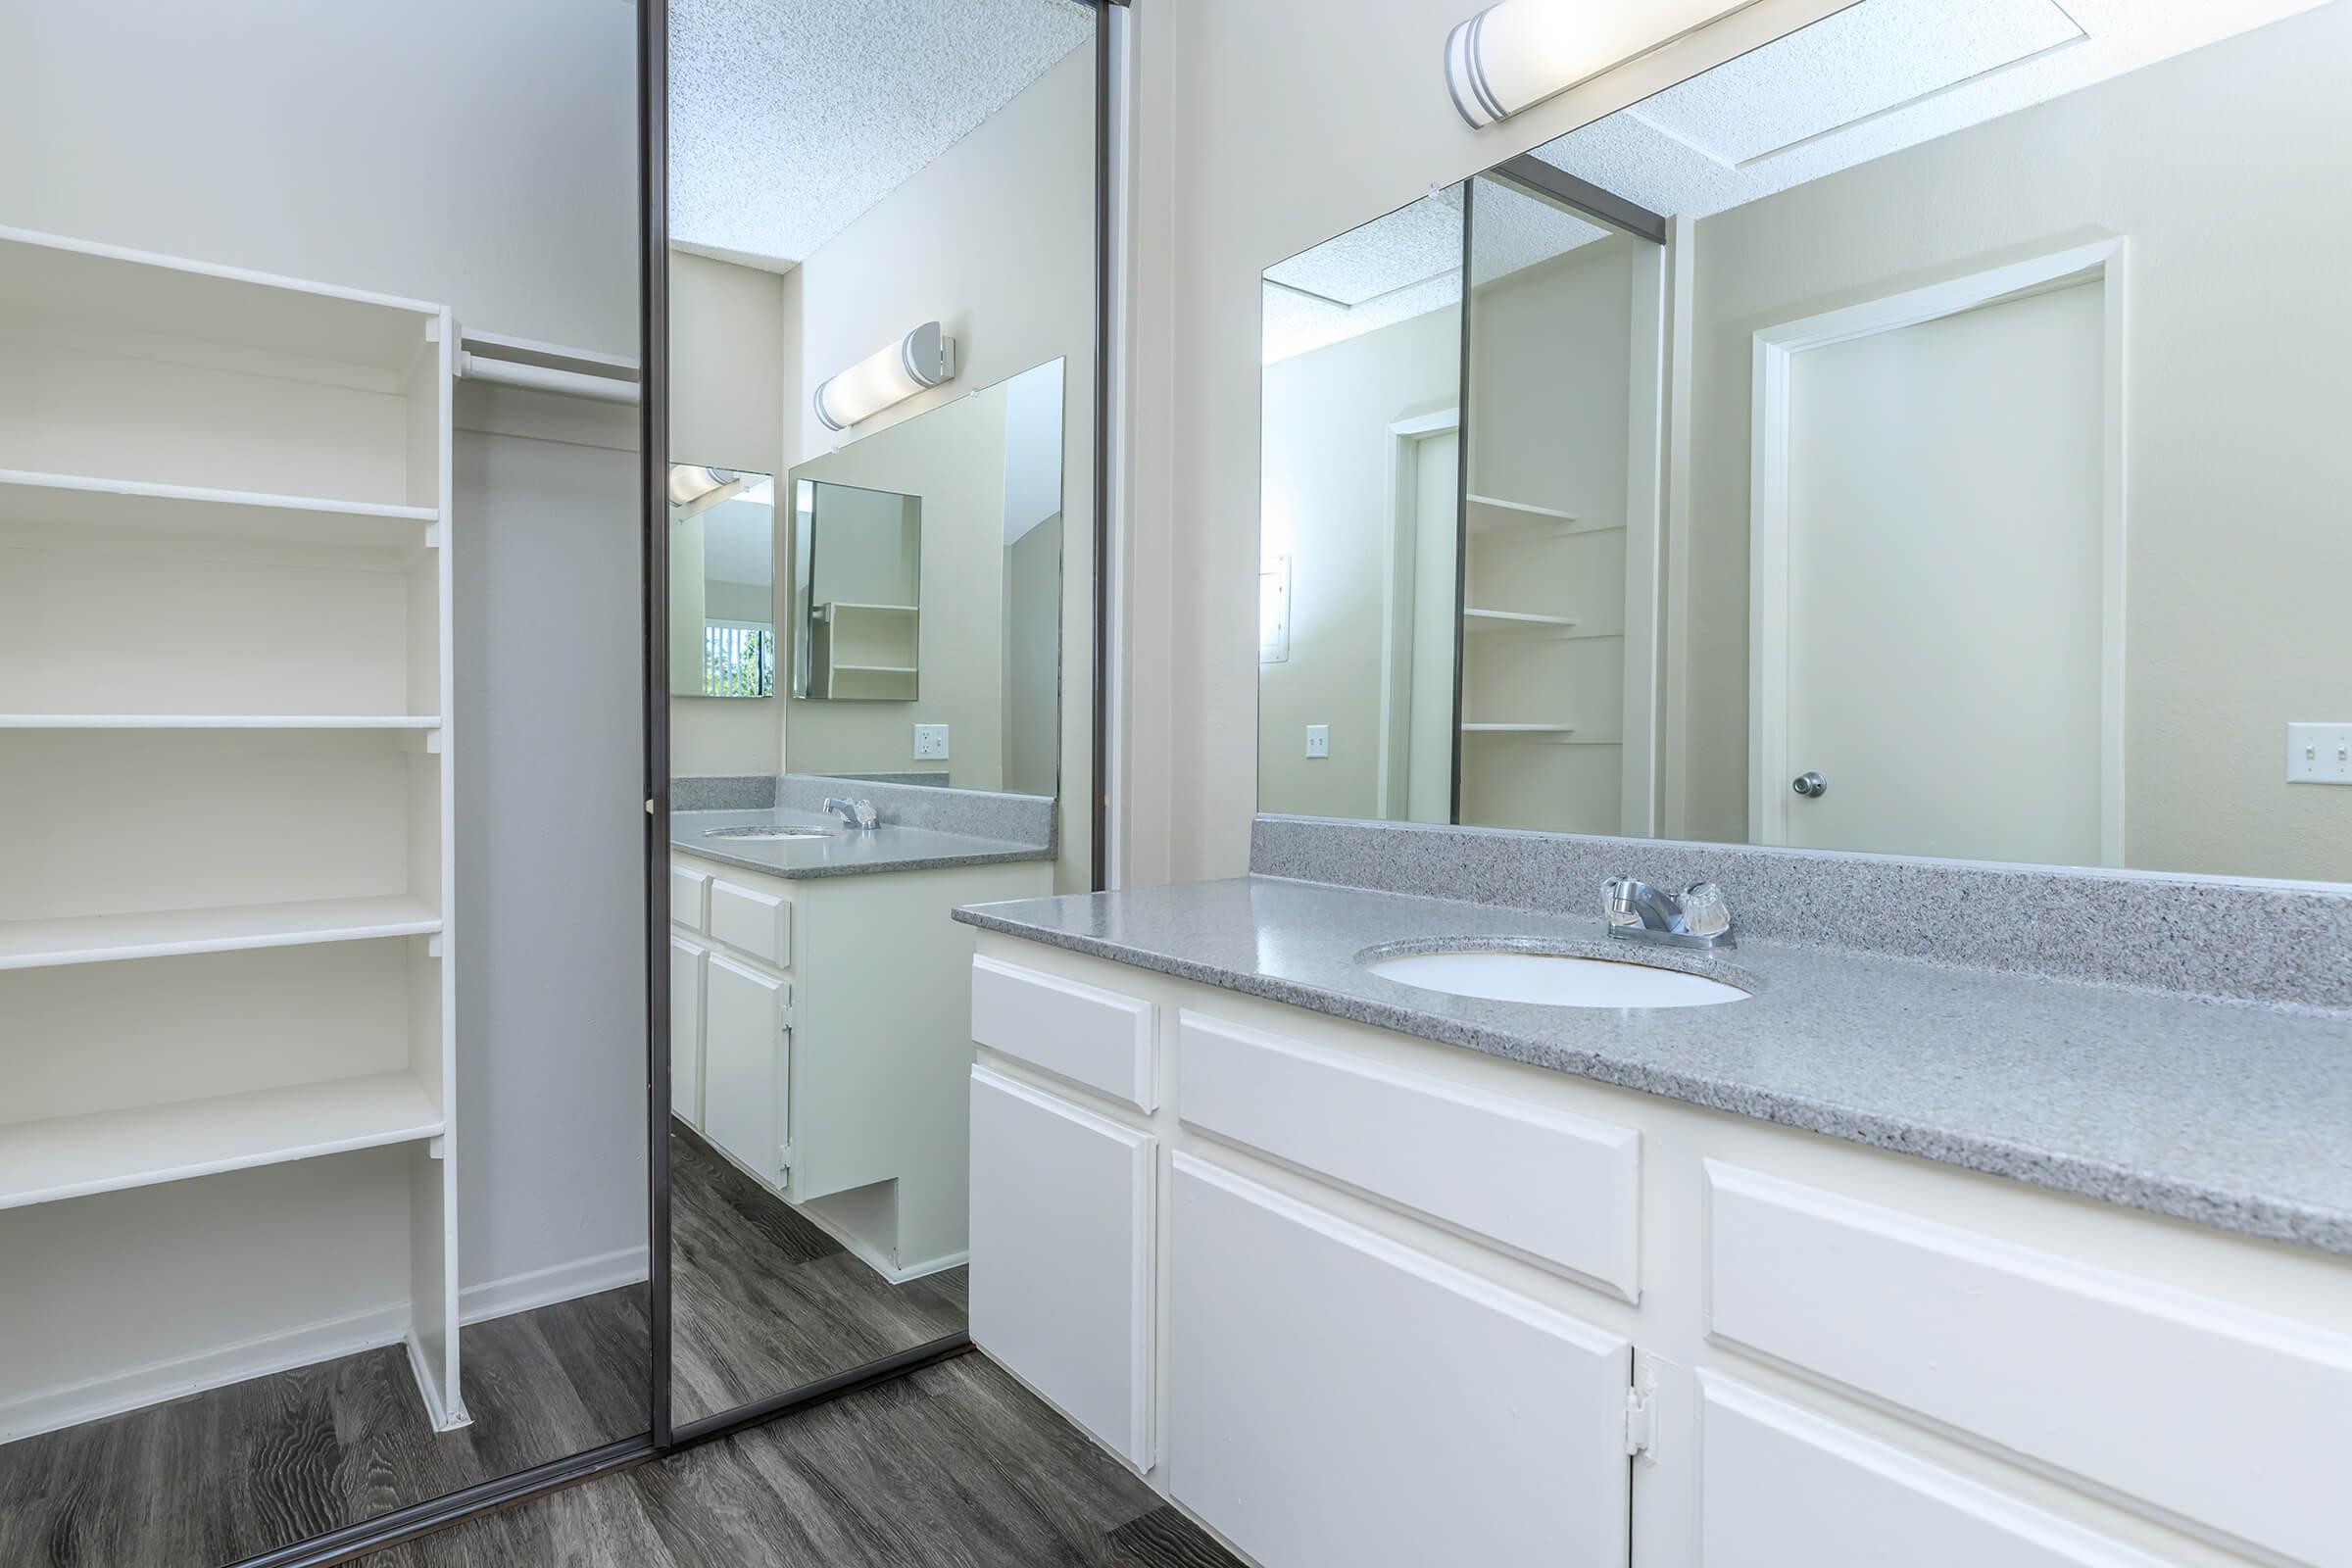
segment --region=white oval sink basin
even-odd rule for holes
[[[1460,996],[1561,1006],[1607,1008],[1651,1008],[1700,1006],[1746,1000],[1749,992],[1704,976],[1635,963],[1566,956],[1505,952],[1460,952],[1406,955],[1374,960],[1367,965],[1372,973],[1405,985]]]

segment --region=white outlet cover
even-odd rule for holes
[[[1322,724],[1306,725],[1305,756],[1310,759],[1328,758],[1329,754],[1329,726]]]
[[[913,757],[918,760],[948,760],[950,756],[949,726],[944,724],[916,724],[914,728]]]

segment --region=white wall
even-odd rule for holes
[[[1394,420],[1459,403],[1460,314],[1446,308],[1264,367],[1263,556],[1291,558],[1292,589],[1289,658],[1258,665],[1259,793],[1267,810],[1354,817],[1376,816],[1381,685]],[[1329,725],[1330,756],[1311,760],[1304,756],[1304,727]],[[1449,579],[1439,591],[1449,604],[1454,588]]]
[[[0,14],[0,222],[449,304],[467,326],[633,357],[637,351],[635,8],[614,0],[435,0],[321,5],[313,0],[24,0]]]
[[[852,432],[861,437],[1058,358],[1065,360],[1062,466],[1061,828],[1056,886],[1064,890],[1090,886],[1095,270],[1094,49],[1083,45],[927,167],[863,215],[783,279],[785,465],[792,466],[845,442],[817,422],[809,399],[818,382],[927,319],[938,318],[959,346],[957,378],[893,409]],[[786,755],[791,760],[792,733],[808,704],[799,704],[787,714]],[[912,767],[910,731],[895,768]]]
[[[634,8],[602,0],[406,0],[399,6],[323,6],[287,0],[79,0],[0,10],[0,222],[450,304],[468,326],[631,356],[638,349]],[[644,1246],[643,907],[639,877],[638,638],[633,461],[596,448],[485,445],[466,437],[458,450],[457,721],[460,855],[461,1195],[466,1286]],[[553,496],[571,500],[577,516],[551,516]]]
[[[1501,126],[1474,133],[1454,114],[1440,70],[1446,33],[1476,7],[1461,0],[1191,0],[1133,12],[1138,38],[1130,89],[1137,122],[1128,165],[1135,210],[1129,252],[1132,555],[1127,582],[1131,664],[1123,700],[1132,727],[1122,812],[1131,827],[1129,881],[1235,873],[1245,867],[1254,790],[1255,613],[1259,275],[1270,263],[1562,133],[1840,7],[1842,0],[1763,0],[1700,33],[1596,78]]]
[[[779,275],[672,249],[668,258],[671,378],[670,450],[672,461],[767,473],[778,478],[778,521],[789,515],[790,498],[784,454],[782,392],[789,326],[784,313],[785,279]],[[762,699],[671,698],[671,776],[771,774],[781,770],[785,696]],[[791,575],[779,527],[774,624],[780,629],[779,685],[790,646],[784,612]],[[673,620],[672,661],[689,648],[699,664],[700,630],[681,642],[682,628]]]
[[[1691,784],[1685,829],[1690,837],[1740,839],[1745,832],[1750,351],[1757,327],[2111,233],[2128,237],[2127,863],[2135,867],[2294,878],[2352,879],[2352,792],[2283,783],[2284,725],[2291,719],[2352,719],[2342,604],[2352,557],[2342,499],[2352,492],[2352,446],[2342,437],[2352,326],[2341,278],[2352,223],[2342,193],[2352,179],[2352,106],[2342,76],[2352,58],[2352,7],[2336,3],[1697,223],[1689,649],[1681,662],[1692,688],[1683,718]]]

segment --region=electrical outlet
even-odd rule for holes
[[[913,757],[917,760],[948,760],[950,756],[949,726],[944,724],[916,724],[914,730]]]
[[[2286,779],[2290,783],[2352,785],[2352,723],[2288,723],[2287,732]]]
[[[1323,759],[1329,757],[1329,726],[1322,724],[1306,725],[1305,756],[1310,759]]]

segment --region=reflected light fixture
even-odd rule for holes
[[[1482,127],[1501,122],[1594,75],[1644,53],[1740,6],[1722,0],[1673,0],[1664,4],[1637,4],[1624,0],[1499,0],[1453,28],[1446,45],[1446,75],[1454,106],[1471,127]]]
[[[956,372],[956,342],[943,334],[938,320],[919,325],[904,337],[819,384],[813,398],[816,416],[831,430],[841,431],[925,389],[952,379]]]
[[[684,506],[744,477],[734,470],[689,465],[672,465],[668,480],[668,495],[672,506]]]

